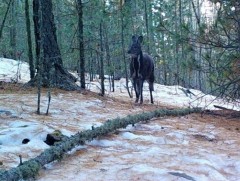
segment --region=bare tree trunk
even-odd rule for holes
[[[144,3],[144,7],[145,17],[145,21],[147,36],[147,50],[148,54],[150,51],[150,42],[149,39],[150,41],[149,35],[150,37],[149,33],[149,29],[148,16],[147,6],[147,2],[150,2],[145,0]]]
[[[114,92],[115,91],[114,84],[114,66],[112,61],[111,60],[110,51],[108,39],[108,27],[105,22],[104,26],[103,26],[105,31],[104,32],[104,36],[105,34],[104,39],[105,45],[106,55],[108,70],[109,78],[109,82],[110,86],[109,87],[110,91]]]
[[[42,86],[43,68],[43,56],[44,58],[43,51],[43,40],[42,42],[40,38],[42,35],[41,33],[43,32],[42,27],[42,23],[43,19],[42,14],[42,8],[40,8],[40,5],[39,0],[37,0],[36,3],[37,3],[35,8],[37,8],[37,21],[38,19],[37,26],[38,30],[37,30],[39,34],[37,35],[40,36],[35,38],[39,38],[38,43],[38,45],[36,45],[36,49],[39,48],[38,62],[37,67],[38,65],[38,72],[36,76],[35,76],[37,87],[38,92],[37,109],[37,114],[40,114],[41,108],[41,94]],[[31,80],[33,80],[32,78]]]
[[[11,19],[10,36],[10,43],[11,51],[10,49],[11,58],[12,58],[16,60],[17,59],[16,40],[16,8],[15,10],[16,6],[15,3],[17,2],[13,1],[11,3],[11,11],[10,15]]]
[[[176,33],[175,38],[175,59],[176,63],[175,68],[176,66],[175,80],[178,86],[180,82],[180,75],[179,66],[180,68],[179,63],[179,40],[177,35],[178,33],[178,27],[179,29],[177,14],[178,16],[177,10],[178,12],[179,4],[179,0],[175,0],[176,4],[175,5],[175,32],[176,30],[175,35]]]
[[[104,70],[103,55],[103,50],[104,52],[103,47],[103,23],[101,19],[99,30],[101,31],[99,32],[100,38],[100,70],[101,86],[101,95],[103,96],[105,95],[105,91],[104,80],[105,79],[104,74]]]
[[[80,65],[79,69],[80,77],[81,88],[85,89],[85,64],[84,51],[84,47],[83,30],[83,9],[82,0],[77,0],[78,19],[78,23],[79,37],[79,55],[80,59],[79,62],[80,60],[79,67]]]
[[[93,58],[94,60],[93,55],[93,53],[91,49],[90,53],[90,57],[89,66],[89,71],[90,81],[93,81],[94,76],[94,72],[93,67],[94,63]]]
[[[124,33],[124,15],[123,8],[122,6],[121,13],[121,32],[122,48],[122,52],[124,64],[125,71],[126,81],[126,88],[128,92],[130,98],[132,98],[132,95],[129,88],[129,83],[128,85],[129,81],[128,69],[125,53],[126,55],[125,48]]]
[[[202,74],[202,69],[201,71],[202,63],[202,45],[200,45],[199,49],[199,53],[198,57],[199,55],[198,62],[199,67],[198,65],[199,69],[198,70],[198,86],[199,90],[202,90],[203,86],[202,84],[203,82],[202,77],[203,79]],[[199,0],[197,1],[198,5],[198,11],[199,21],[199,25],[201,22],[201,11],[200,2]],[[199,27],[199,32],[201,31],[200,28],[200,24]]]
[[[154,25],[153,20],[153,14],[152,10],[153,6],[152,5],[152,1],[149,1],[148,10],[149,17],[148,20],[149,36],[149,45],[150,45],[148,53],[153,56],[154,55],[156,55],[156,50],[154,40],[154,35],[153,31],[154,33],[153,23]]]
[[[202,72],[200,68],[202,65],[202,45],[200,45],[198,53],[198,55],[195,55],[198,62],[197,64],[198,64],[199,69],[194,72],[196,72],[195,79],[195,85],[196,85],[198,89],[202,90]],[[197,0],[197,7],[195,6],[194,1],[192,1],[192,5],[195,16],[197,23],[199,31],[199,33],[200,35],[201,18],[200,1],[198,0]]]
[[[168,85],[168,77],[167,64],[165,54],[165,43],[163,43],[162,53],[163,63],[163,72],[164,82],[163,83],[164,85]],[[165,36],[164,31],[162,34],[162,42],[164,42]]]
[[[40,9],[39,0],[33,0],[33,17],[34,27],[35,43],[35,49],[36,59],[36,63],[35,65],[37,70],[37,74],[39,71],[39,66],[40,50],[40,44],[41,40],[40,35],[40,29],[39,10]]]
[[[27,32],[28,48],[28,55],[29,59],[30,73],[30,78],[33,79],[35,75],[34,61],[33,58],[32,45],[31,30],[30,20],[29,13],[29,1],[27,0],[25,0],[25,12],[26,24]]]

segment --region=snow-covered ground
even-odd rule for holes
[[[55,180],[154,180],[240,180],[240,155],[239,151],[240,141],[239,123],[230,119],[226,121],[219,116],[217,121],[206,115],[202,117],[193,114],[188,116],[171,118],[158,118],[146,124],[138,124],[133,127],[129,126],[115,134],[100,138],[72,150],[63,160],[49,164],[40,173],[37,179],[42,181]],[[155,105],[149,105],[149,94],[146,83],[144,90],[144,106],[133,105],[134,99],[130,99],[125,88],[125,79],[120,80],[116,82],[116,90],[113,94],[106,85],[106,97],[102,98],[93,94],[61,91],[52,93],[52,99],[49,116],[35,114],[37,106],[37,96],[34,92],[6,93],[0,94],[0,169],[7,169],[17,166],[19,162],[19,155],[22,155],[23,161],[38,155],[49,146],[44,143],[47,134],[57,130],[68,136],[82,130],[89,129],[93,126],[98,126],[108,119],[120,117],[161,107],[201,107],[214,110],[213,104],[240,110],[240,107],[231,103],[227,103],[210,95],[205,95],[197,90],[189,90],[195,94],[187,97],[180,86],[166,86],[155,84],[154,99]],[[19,81],[23,83],[29,80],[28,64],[8,59],[0,58],[0,81],[9,82]],[[97,80],[87,84],[89,89],[94,92],[99,92],[99,84]],[[47,109],[47,97],[43,96],[41,104],[42,113]],[[24,137],[32,140],[27,144],[22,144]],[[228,127],[229,121],[232,127]]]
[[[0,81],[9,82],[16,82],[23,83],[27,82],[30,78],[29,67],[28,63],[20,61],[21,60],[17,61],[11,59],[1,58],[0,59]]]

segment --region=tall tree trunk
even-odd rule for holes
[[[30,20],[29,13],[29,1],[27,0],[25,0],[25,11],[26,25],[27,33],[28,49],[29,64],[30,68],[30,78],[33,79],[35,75],[34,63],[32,49],[32,45],[31,30]]]
[[[105,79],[104,76],[104,70],[103,55],[103,23],[101,19],[99,30],[100,28],[100,34],[99,32],[100,38],[100,70],[101,86],[101,95],[103,96],[105,95],[105,91],[104,80]]]
[[[108,39],[108,25],[107,27],[106,23],[104,23],[104,36],[105,34],[104,39],[105,40],[104,43],[105,43],[106,57],[108,69],[109,78],[109,82],[110,86],[109,87],[110,91],[114,92],[114,66],[112,61],[111,60],[110,51]]]
[[[42,43],[41,42],[41,36],[40,31],[41,33],[40,26],[40,20],[42,20],[41,16],[39,15],[43,14],[40,12],[40,7],[39,0],[33,0],[33,17],[34,27],[35,43],[36,61],[37,75],[29,82],[33,81],[32,85],[34,82],[37,86],[37,96],[38,94],[37,101],[37,114],[40,114],[41,99],[41,95],[42,77],[42,70],[43,72],[42,65],[42,58],[40,58],[44,56],[40,56]],[[35,81],[33,80],[36,79]]]
[[[154,25],[153,20],[153,14],[152,10],[153,6],[151,1],[150,0],[148,7],[148,12],[149,16],[148,20],[149,36],[149,47],[150,45],[148,53],[152,55],[152,56],[155,55],[156,55],[156,50],[154,40],[154,35],[153,31],[154,31],[153,25],[154,27],[153,23]]]
[[[10,43],[11,51],[10,49],[11,58],[16,59],[17,59],[16,44],[16,8],[15,10],[16,6],[16,4],[15,6],[16,1],[12,1],[11,4],[11,11],[10,16],[11,14],[11,20],[10,35]]]
[[[91,49],[90,54],[89,68],[89,73],[90,81],[93,81],[94,73],[94,69],[93,71],[94,67],[93,69],[94,63],[93,52]]]
[[[36,5],[34,9],[34,15],[38,14],[36,20],[38,20],[36,26],[39,28],[34,32],[40,33],[36,36],[40,35],[36,39],[40,38],[41,46],[43,54],[43,59],[42,66],[43,64],[42,70],[43,68],[42,75],[42,86],[49,87],[51,84],[51,87],[55,87],[67,90],[75,90],[80,88],[75,84],[77,79],[67,71],[64,69],[60,51],[58,46],[56,34],[56,28],[54,22],[54,16],[52,12],[52,0],[46,0],[42,1],[35,1]],[[36,85],[37,79],[37,75],[28,83],[31,85]],[[39,31],[41,28],[41,32]],[[40,26],[39,24],[40,21]],[[39,49],[40,51],[40,46]]]
[[[179,2],[178,0],[175,0],[176,4],[175,5],[175,59],[176,63],[175,67],[176,67],[175,79],[174,81],[177,81],[173,83],[177,83],[178,86],[180,82],[179,75],[180,77],[179,64],[179,43],[178,30],[179,26],[178,21],[178,14]]]
[[[199,69],[200,66],[201,68],[202,60],[202,45],[200,45],[200,48],[199,46],[197,53],[198,51],[198,55],[196,52],[195,57],[196,61],[197,59],[197,64],[196,62],[194,63],[198,65],[198,69],[199,70],[195,70],[195,75],[194,86],[195,86],[199,89],[201,90],[202,88],[202,73],[201,69]],[[198,28],[198,33],[200,36],[201,26],[201,17],[200,2],[201,1],[197,0],[197,8],[195,5],[193,0],[192,1],[192,5],[196,20]]]
[[[130,18],[128,17],[131,11],[129,10],[131,7],[131,6],[130,2],[126,2],[126,5],[125,6],[121,8],[120,16],[121,22],[121,39],[122,44],[121,44],[123,60],[124,61],[124,65],[126,80],[126,88],[128,92],[130,98],[132,98],[132,95],[129,88],[128,66],[127,64],[125,48],[124,33],[125,26],[124,24],[124,20],[125,14],[128,19]],[[127,12],[124,12],[124,8],[125,10]]]
[[[165,45],[164,40],[165,42],[165,35],[163,31],[162,33],[162,40],[163,44],[162,47],[162,51],[163,65],[163,74],[164,80],[163,84],[166,85],[168,85],[168,81],[166,80],[168,80],[168,76],[167,65],[165,53]]]
[[[39,14],[40,16],[39,8],[40,10],[39,0],[33,0],[33,17],[34,27],[35,43],[35,51],[36,61],[35,66],[37,70],[37,74],[39,71],[39,66],[40,50],[40,44],[41,40],[40,35],[40,24],[39,20],[40,22]]]
[[[197,78],[198,76],[198,80],[197,83],[198,81],[198,86],[199,90],[202,90],[202,77],[203,79],[202,74],[202,69],[201,71],[202,63],[202,46],[201,44],[199,48],[198,61],[198,66],[199,64],[198,69],[198,73]],[[199,21],[199,25],[201,22],[201,13],[200,0],[197,1],[198,5],[198,11]],[[200,24],[199,27],[199,34],[201,30],[200,29]]]
[[[144,12],[145,16],[145,21],[147,36],[147,51],[149,54],[150,50],[150,40],[149,36],[150,38],[149,31],[149,26],[148,19],[148,15],[147,2],[149,2],[145,0],[144,3],[144,10],[145,14]]]
[[[84,52],[84,48],[83,31],[83,7],[82,0],[77,0],[78,19],[78,23],[79,37],[79,55],[80,59],[79,62],[80,60],[79,66],[80,66],[79,68],[81,88],[85,89],[85,65]]]

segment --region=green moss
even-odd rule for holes
[[[34,160],[30,160],[25,162],[24,163],[24,164],[19,167],[18,167],[20,171],[22,174],[23,179],[32,178],[34,178],[38,173],[41,167],[41,165],[37,162]]]

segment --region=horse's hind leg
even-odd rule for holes
[[[152,91],[154,91],[153,82],[149,82],[149,88],[151,101],[152,105],[154,103],[153,100]]]
[[[152,91],[150,90],[151,103],[154,104],[153,100]]]

